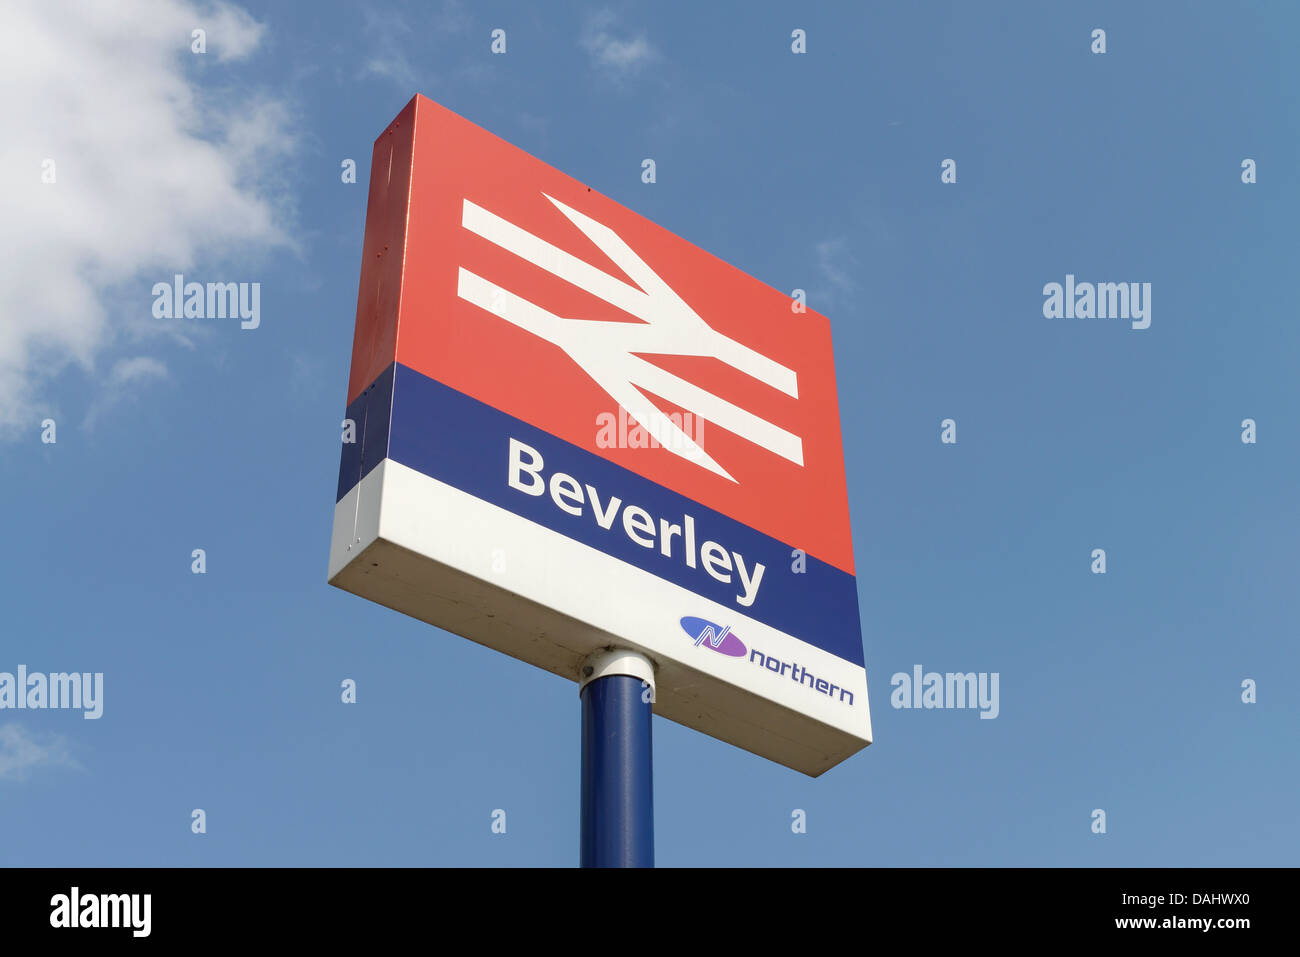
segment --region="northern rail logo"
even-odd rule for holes
[[[851,691],[814,675],[798,663],[781,661],[777,656],[768,655],[757,649],[751,650],[730,630],[730,626],[723,626],[698,617],[687,616],[680,619],[682,629],[697,647],[705,646],[718,653],[731,657],[744,658],[779,677],[785,677],[820,694],[835,698],[852,706],[855,697]]]
[[[721,626],[700,618],[690,616],[681,618],[680,625],[697,647],[704,645],[721,654],[731,657],[745,657],[749,651],[739,637],[730,631],[730,626]]]

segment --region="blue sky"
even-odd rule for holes
[[[875,743],[816,781],[661,719],[655,719],[656,858],[661,865],[1295,865],[1298,856],[1295,543],[1300,537],[1294,210],[1300,208],[1295,7],[1288,4],[821,4],[386,4],[268,3],[248,12],[160,1],[71,18],[36,2],[7,8],[5,191],[17,213],[0,227],[10,270],[0,278],[0,489],[9,505],[0,670],[104,672],[104,713],[0,710],[0,862],[11,865],[573,865],[578,851],[579,704],[574,684],[327,586],[325,577],[373,138],[418,91],[781,290],[800,289],[832,321]],[[178,272],[197,279],[261,282],[261,326],[154,319],[150,287]],[[891,674],[928,670],[999,673],[1001,713],[890,708]],[[1077,280],[1151,282],[1151,324],[1043,317],[1043,286]],[[191,53],[191,28],[207,25],[208,53]],[[358,703],[339,703],[342,679],[356,679]],[[207,834],[191,834],[191,809],[206,810]],[[807,54],[790,52],[792,29],[807,30]],[[957,421],[957,444],[940,443],[942,419]],[[494,28],[506,29],[507,53],[489,53]],[[1106,549],[1107,574],[1091,573],[1092,549]],[[358,184],[340,182],[345,158],[357,160]],[[57,183],[39,181],[44,158],[57,160]],[[190,573],[194,548],[206,550],[207,574]],[[1256,160],[1258,183],[1242,183],[1242,159]],[[807,811],[807,834],[791,833],[794,808]],[[1106,53],[1089,52],[1094,28],[1106,30]],[[495,808],[507,811],[507,833],[490,832]],[[1242,703],[1242,680],[1257,681],[1257,703]],[[44,418],[56,420],[57,443],[41,443]],[[957,183],[939,181],[946,158],[956,160]],[[657,182],[640,181],[645,157],[656,160]],[[1256,420],[1257,442],[1241,442],[1244,418]]]

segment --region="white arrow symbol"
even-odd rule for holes
[[[640,392],[639,386],[797,464],[803,466],[801,438],[642,359],[636,353],[712,357],[797,399],[797,376],[792,370],[711,329],[613,230],[549,196],[545,197],[639,285],[640,289],[594,267],[466,199],[463,204],[463,226],[487,240],[644,321],[632,323],[562,318],[460,267],[457,295],[562,348],[571,358],[665,448],[732,481],[737,481]]]

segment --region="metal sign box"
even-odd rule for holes
[[[818,775],[870,743],[871,734],[829,322],[811,310],[424,97],[416,96],[375,142],[346,415],[355,425],[355,440],[343,444],[328,575],[331,584],[575,681],[583,659],[604,646],[636,648],[656,663],[655,713],[810,775]]]

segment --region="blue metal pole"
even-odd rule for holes
[[[617,673],[591,679],[581,690],[582,719],[581,840],[580,862],[582,867],[654,867],[651,721],[653,687],[640,677]]]

